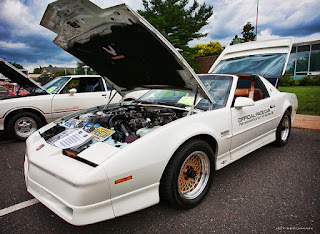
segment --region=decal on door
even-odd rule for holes
[[[243,116],[239,118],[238,119],[239,126],[241,126],[249,123],[260,119],[273,114],[273,110],[272,112],[270,109],[270,108],[263,110],[262,110],[255,113]]]

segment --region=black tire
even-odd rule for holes
[[[43,125],[41,120],[36,114],[29,112],[21,112],[16,114],[9,120],[7,128],[8,134],[13,137],[20,141],[24,141],[33,133]]]
[[[205,197],[211,186],[215,167],[214,164],[214,153],[209,144],[202,140],[198,139],[191,139],[181,146],[172,157],[165,170],[160,182],[160,197],[172,206],[179,209],[189,209],[199,204]],[[200,174],[199,171],[203,171]]]
[[[289,111],[287,110],[286,110],[277,128],[276,133],[276,137],[275,144],[280,147],[286,145],[290,136],[291,130],[291,116]]]

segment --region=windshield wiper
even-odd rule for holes
[[[186,105],[182,103],[168,102],[158,101],[154,101],[138,100],[134,100],[137,102],[144,104],[156,104],[172,106],[183,108],[187,107],[189,105]]]
[[[159,104],[172,106],[184,108],[187,106],[189,105],[187,105],[182,103],[168,102],[156,102]]]

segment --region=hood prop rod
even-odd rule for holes
[[[113,90],[114,90],[116,89],[112,89],[110,92],[109,99],[107,104],[108,106],[113,99],[117,93],[117,92],[116,90],[112,96],[111,95]]]
[[[198,95],[199,91],[198,93],[199,89],[199,87],[197,87],[196,92],[194,97],[194,101],[193,104],[190,109],[187,115],[189,116],[189,115],[193,114],[195,106],[196,106]]]

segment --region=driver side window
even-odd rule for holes
[[[238,83],[237,86],[234,97],[235,100],[238,97],[247,97],[251,98],[255,101],[258,101],[266,98],[269,97],[265,87],[259,79],[249,78],[245,78],[239,77]]]
[[[77,93],[96,92],[103,91],[105,90],[103,84],[102,79],[99,77],[83,77],[81,78],[73,78],[63,89],[61,93],[66,94],[64,93],[69,93],[70,89],[75,88],[77,91]]]
[[[70,80],[66,86],[65,86],[61,92],[63,94],[69,93],[69,91],[73,88],[77,89],[77,93],[79,88],[79,83],[80,83],[79,79],[71,79],[71,82]]]

